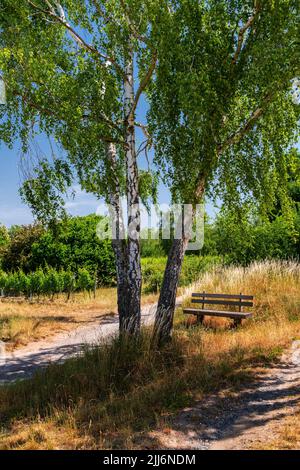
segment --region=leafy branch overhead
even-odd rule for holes
[[[299,126],[299,101],[293,88],[300,71],[299,56],[299,2],[292,0],[209,1],[194,2],[187,0],[176,3],[160,38],[159,58],[154,81],[148,93],[150,103],[149,128],[155,143],[155,159],[158,166],[164,168],[165,182],[170,186],[174,198],[187,202],[196,201],[203,196],[203,191],[226,204],[245,197],[255,198],[270,206],[274,203],[278,192],[284,197],[287,178],[286,150],[297,141]]]
[[[153,32],[149,26],[160,9],[159,2],[132,2],[136,9],[135,15],[124,13],[130,5],[123,2],[102,2],[95,0],[86,2],[42,0],[21,0],[19,4],[6,0],[0,13],[1,22],[5,26],[1,33],[0,67],[4,73],[9,99],[7,109],[0,109],[2,116],[2,138],[10,145],[18,136],[22,140],[24,152],[28,151],[28,141],[35,138],[36,133],[42,131],[57,140],[67,152],[69,163],[83,187],[92,191],[98,197],[107,197],[108,186],[113,192],[117,179],[123,195],[125,191],[125,154],[127,147],[125,136],[130,119],[135,121],[135,114],[140,98],[152,79],[156,64],[157,54],[152,36]],[[132,45],[139,67],[139,77],[129,113],[124,113],[124,90],[127,78],[125,71],[127,56],[123,46],[133,35]],[[41,198],[33,196],[33,187],[39,193],[43,167],[41,167],[38,178],[25,184],[27,191],[23,190],[23,197],[29,196],[28,202],[31,206]],[[136,123],[146,135],[146,140],[137,149],[137,154],[146,153],[151,145],[151,139],[146,124]],[[107,153],[108,144],[116,145],[116,160],[113,168]],[[141,22],[139,18],[141,11],[146,12],[145,21]],[[49,188],[49,201],[57,190]],[[42,215],[37,207],[36,214]],[[44,182],[48,179],[46,170]]]
[[[34,173],[31,178],[27,178],[21,188],[20,193],[22,198],[31,208],[37,220],[47,223],[65,217],[66,213],[64,208],[65,204],[64,195],[71,186],[73,181],[72,171],[66,161],[56,159],[51,166],[48,160],[43,160],[39,162],[39,166],[34,169]]]
[[[0,67],[4,69],[8,93],[12,99],[9,106],[14,106],[14,112],[22,100],[23,104],[19,111],[19,120],[26,119],[26,114],[38,114],[43,130],[50,132],[55,131],[59,134],[63,133],[63,128],[72,124],[74,128],[89,128],[101,142],[114,142],[125,146],[124,135],[124,127],[128,119],[122,112],[122,84],[126,79],[124,57],[122,46],[128,39],[129,34],[134,34],[134,47],[137,55],[142,54],[145,69],[134,97],[134,102],[130,113],[134,114],[141,95],[150,81],[155,68],[157,54],[152,42],[151,33],[146,23],[136,25],[134,20],[119,13],[123,7],[123,2],[99,2],[95,0],[84,2],[36,0],[23,0],[18,3],[6,0],[1,11],[1,22],[5,21],[5,16],[13,15],[15,21],[1,34],[3,47],[1,51]],[[155,16],[155,11],[150,11],[150,1],[148,20]]]

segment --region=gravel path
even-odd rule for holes
[[[31,343],[24,347],[12,352],[5,352],[4,348],[0,348],[0,384],[7,383],[20,379],[29,378],[38,368],[47,366],[50,362],[61,362],[70,357],[80,353],[85,344],[95,344],[104,339],[111,337],[117,333],[118,329],[118,316],[105,316],[97,322],[93,322],[88,325],[80,327],[68,333],[64,332],[56,335],[47,340],[43,340]],[[147,305],[142,308],[142,324],[149,324],[153,321],[155,312],[156,304]]]
[[[165,430],[152,431],[149,436],[156,448],[167,449],[231,450],[250,448],[253,443],[263,442],[275,436],[277,429],[284,418],[294,413],[300,403],[300,341],[294,341],[290,350],[275,367],[258,376],[256,381],[234,396],[222,396],[221,394],[209,397],[204,404],[200,401],[190,408],[185,409],[175,417]]]

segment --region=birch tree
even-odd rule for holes
[[[164,6],[158,1],[134,1],[66,0],[59,2],[52,0],[3,0],[0,13],[0,65],[7,90],[8,104],[1,112],[1,138],[10,145],[16,137],[21,137],[24,153],[28,148],[28,140],[41,131],[56,138],[75,162],[97,158],[100,184],[98,190],[112,205],[119,234],[123,229],[119,196],[122,187],[127,197],[128,219],[125,224],[128,229],[127,241],[116,238],[113,242],[117,261],[120,328],[132,333],[138,332],[140,325],[141,271],[140,262],[140,240],[139,179],[135,138],[136,112],[141,96],[151,80],[157,61],[157,56],[154,39],[157,34],[155,20],[164,14]]]
[[[166,25],[161,33],[155,82],[149,93],[151,129],[156,147],[155,159],[160,168],[164,168],[165,183],[170,187],[174,201],[194,205],[203,200],[205,194],[223,199],[224,204],[232,206],[241,200],[250,198],[266,211],[280,197],[283,206],[287,211],[289,205],[286,190],[288,175],[286,149],[298,139],[299,108],[295,86],[299,72],[299,2],[295,0],[214,0],[204,1],[182,0],[172,3]],[[170,337],[172,329],[177,287],[183,259],[189,240],[189,235],[183,233],[181,238],[173,241],[169,254],[156,313],[155,332],[159,343]]]

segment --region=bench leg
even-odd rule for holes
[[[233,328],[236,328],[240,326],[242,322],[242,319],[234,319]]]
[[[199,325],[202,325],[203,324],[204,316],[205,315],[197,315],[197,322],[195,322]]]

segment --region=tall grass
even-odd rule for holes
[[[280,262],[253,263],[249,268],[222,268],[203,275],[195,288],[207,291],[229,293],[242,292],[255,294],[254,316],[235,331],[229,328],[230,322],[222,319],[208,320],[203,326],[186,327],[186,319],[178,309],[173,339],[163,350],[152,350],[149,331],[145,330],[134,342],[124,338],[105,343],[84,352],[83,356],[72,359],[61,365],[54,365],[39,373],[31,380],[0,388],[0,417],[4,427],[0,444],[1,448],[142,448],[144,436],[168,415],[215,390],[236,389],[246,380],[253,378],[256,369],[267,366],[279,358],[281,352],[300,331],[300,267],[298,263]],[[153,443],[154,449],[159,444]]]

